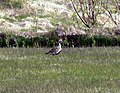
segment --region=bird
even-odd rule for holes
[[[58,44],[52,48],[52,49],[45,53],[48,54],[53,55],[57,55],[62,51],[61,42],[62,44],[62,39],[59,39]]]

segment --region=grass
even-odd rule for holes
[[[26,48],[18,49],[12,49],[8,48],[4,49],[0,49],[0,93],[119,93],[120,91],[120,47],[109,47],[107,48],[102,47],[98,48],[71,48],[63,49],[63,50],[60,55],[55,56],[49,55],[45,55],[45,52],[49,50],[46,48],[40,48],[38,49],[34,48],[30,48],[24,49]]]

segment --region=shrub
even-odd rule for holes
[[[3,47],[1,48],[6,47],[7,47],[6,40],[4,38],[0,38],[0,47]]]
[[[87,47],[92,47],[93,40],[92,37],[88,36],[86,36],[86,38],[84,40],[84,46]]]
[[[21,36],[17,35],[17,36],[13,34],[8,34],[0,33],[0,47],[6,47],[10,46],[11,47],[15,46],[20,47],[27,47],[25,48],[30,47],[52,47],[56,45],[58,41],[59,37],[59,36],[55,35],[57,34],[52,33],[47,35],[30,37],[26,37],[19,35]],[[63,36],[59,38],[64,38],[63,39],[62,47],[90,47],[94,46],[98,47],[109,46],[120,46],[120,36],[116,36],[112,37],[101,35],[96,35],[92,37],[91,37],[88,35],[66,35],[68,36]]]
[[[33,42],[33,47],[41,47],[39,46],[40,38],[41,37],[35,36],[37,37],[33,37],[33,41],[32,44]]]
[[[24,45],[26,48],[29,47],[33,47],[33,43],[32,45],[33,41],[32,43],[32,37],[28,37],[24,39]]]
[[[112,46],[117,46],[117,44],[118,42],[116,37],[113,37],[112,40]]]
[[[47,47],[49,39],[47,36],[42,36],[41,38],[40,36],[39,45],[41,47]]]
[[[120,46],[120,36],[117,37],[118,46]]]
[[[94,35],[95,45],[96,46],[105,46],[107,42],[106,41],[107,39],[106,38],[108,37],[100,35],[96,35],[95,37]]]
[[[6,38],[6,34],[2,33],[0,33],[0,47],[7,47]]]
[[[18,36],[17,38],[16,36],[17,42],[18,47],[23,47],[25,38],[22,36]]]

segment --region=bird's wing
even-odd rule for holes
[[[53,55],[58,54],[61,52],[61,48],[58,46],[56,47],[55,47],[54,51],[52,53]]]
[[[45,54],[47,54],[52,53],[56,51],[57,47],[56,46],[54,47]]]

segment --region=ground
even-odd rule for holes
[[[119,93],[120,91],[120,47],[106,47],[108,48],[102,47],[96,48],[92,47],[94,48],[64,48],[62,52],[59,55],[55,56],[50,55],[46,55],[45,52],[49,50],[48,48],[21,48],[23,49],[17,48],[13,49],[9,48],[5,49],[0,49],[0,93]]]

